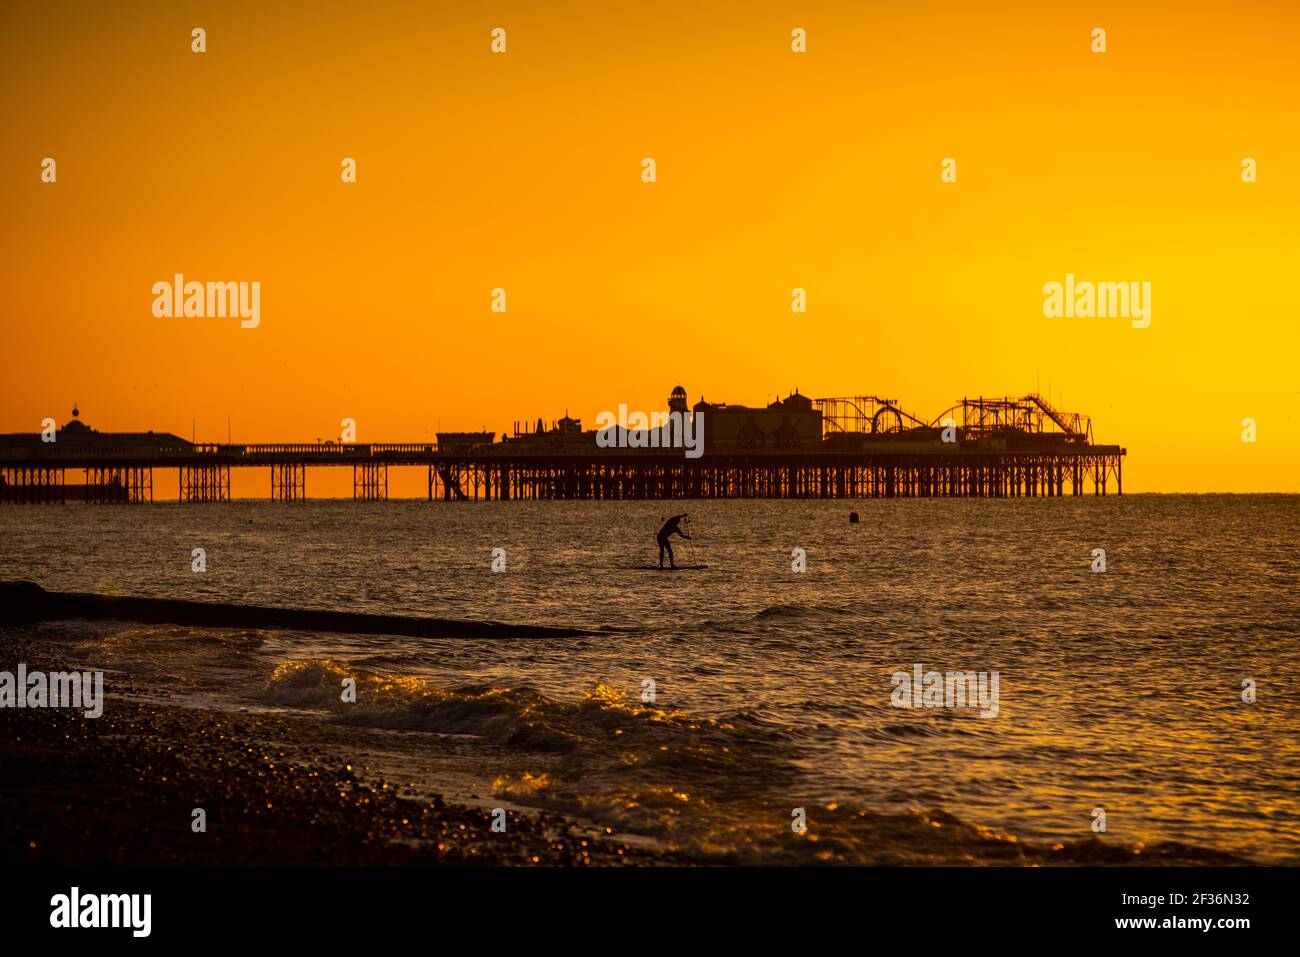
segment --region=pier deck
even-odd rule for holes
[[[989,442],[929,443],[880,441],[852,450],[771,449],[716,451],[691,459],[678,450],[595,449],[584,451],[515,450],[507,443],[470,450],[442,450],[428,443],[355,444],[309,443],[238,445],[194,445],[183,448],[96,447],[59,449],[58,445],[0,450],[0,501],[11,503],[59,502],[77,498],[89,502],[147,502],[153,499],[154,470],[175,470],[180,501],[229,501],[231,469],[268,469],[271,499],[289,502],[305,498],[307,469],[352,467],[354,499],[387,499],[389,468],[424,467],[429,501],[731,498],[1024,497],[1122,493],[1122,462],[1127,450],[1115,445],[1044,443],[1020,449]],[[67,471],[84,470],[84,484],[66,484]]]

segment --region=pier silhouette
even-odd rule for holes
[[[1040,396],[965,399],[930,421],[909,413],[896,401],[874,396],[809,399],[795,392],[762,408],[697,401],[692,414],[703,417],[704,453],[694,458],[655,442],[598,444],[595,434],[567,415],[548,431],[539,419],[536,428],[496,439],[494,433],[440,433],[436,442],[349,443],[330,441],[245,444],[191,442],[169,433],[99,433],[75,417],[50,440],[39,433],[0,434],[0,503],[42,503],[81,500],[93,503],[139,503],[153,501],[156,470],[175,470],[178,499],[183,502],[228,502],[232,469],[266,469],[271,500],[293,503],[306,498],[308,468],[352,468],[354,500],[386,500],[389,468],[424,468],[429,501],[756,498],[1045,497],[1122,494],[1123,447],[1095,443],[1087,416],[1059,411]],[[686,396],[679,386],[670,397],[670,408],[681,414]],[[82,484],[67,484],[68,471],[83,471]]]

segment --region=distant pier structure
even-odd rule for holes
[[[685,390],[679,386],[669,395],[668,412],[591,431],[567,414],[547,428],[542,421],[499,438],[490,432],[439,433],[435,443],[195,443],[169,433],[114,433],[92,430],[77,416],[53,433],[0,434],[0,503],[139,503],[153,501],[156,470],[175,470],[177,496],[181,502],[228,502],[232,469],[263,469],[269,473],[269,498],[286,503],[306,499],[308,469],[351,467],[356,500],[386,500],[390,468],[423,468],[430,501],[750,498],[1047,497],[1122,494],[1123,447],[1095,443],[1088,417],[1056,410],[1042,396],[964,399],[933,419],[919,419],[891,398],[864,396],[811,399],[795,391],[766,405],[752,407],[699,400],[688,410]],[[68,483],[68,473],[81,473],[81,483]]]

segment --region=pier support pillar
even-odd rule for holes
[[[152,468],[144,467],[97,466],[85,468],[85,500],[89,503],[106,504],[135,504],[152,501]]]
[[[60,503],[66,501],[65,473],[63,468],[43,466],[39,467],[17,467],[0,469],[0,502],[17,504]]]
[[[271,469],[271,500],[276,501],[292,502],[305,500],[305,489],[306,465],[290,463],[288,464],[272,464]]]
[[[353,466],[353,488],[354,500],[361,501],[376,501],[387,500],[388,490],[387,465],[383,463],[364,463]]]
[[[179,471],[179,501],[184,502],[215,502],[230,501],[230,467],[221,465],[201,465],[199,466],[180,466]]]

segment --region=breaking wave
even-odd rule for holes
[[[742,711],[724,718],[702,718],[644,703],[601,683],[574,701],[554,699],[533,688],[477,684],[441,689],[418,677],[383,674],[330,659],[284,661],[274,670],[263,691],[262,700],[274,705],[325,710],[336,723],[392,730],[475,736],[503,750],[502,771],[492,784],[495,797],[654,839],[705,862],[783,864],[1106,864],[1232,862],[1230,858],[1176,844],[1149,848],[1090,840],[1058,845],[1029,844],[1008,833],[971,824],[940,810],[883,813],[801,798],[806,782],[799,733]],[[791,813],[801,806],[808,821],[804,834],[791,829]],[[341,689],[348,678],[356,683],[356,703],[342,701]],[[911,734],[916,730],[892,725],[886,734]]]

